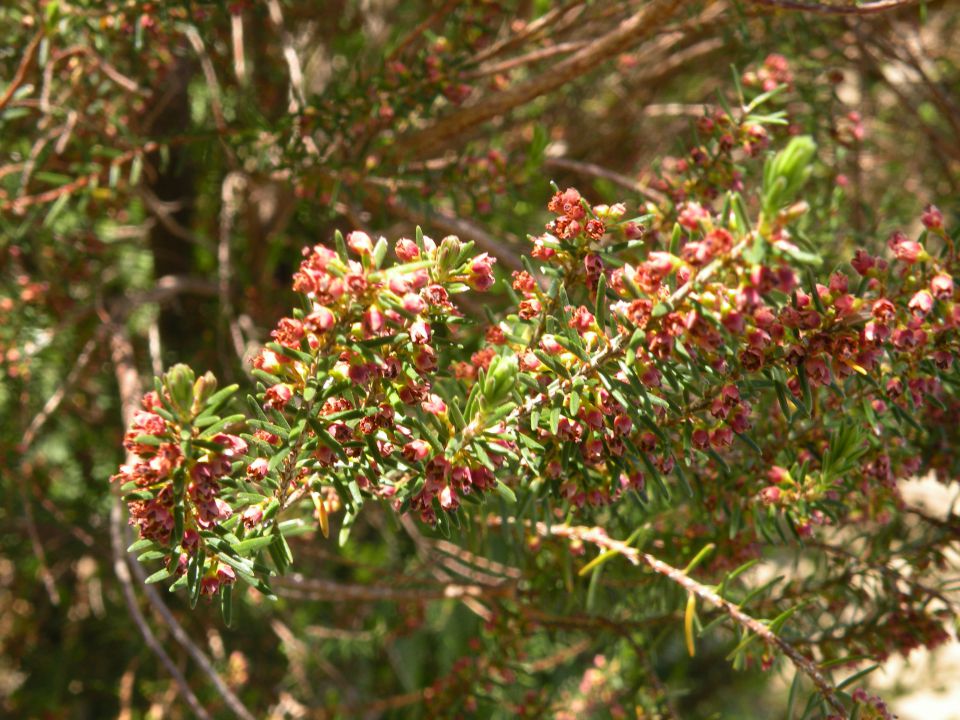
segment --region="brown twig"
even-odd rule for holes
[[[770,645],[776,646],[799,670],[810,678],[828,704],[843,717],[848,717],[847,711],[833,687],[814,662],[801,653],[762,622],[746,614],[735,604],[718,595],[714,591],[698,582],[684,572],[649,554],[641,551],[623,542],[609,537],[601,528],[537,523],[536,530],[542,536],[556,536],[588,542],[604,549],[616,552],[635,565],[644,564],[657,573],[671,580],[702,600],[709,602],[723,611],[735,622],[743,628],[753,633]]]
[[[231,340],[238,359],[243,362],[246,351],[246,344],[233,309],[231,290],[232,267],[231,262],[231,240],[235,219],[240,208],[241,196],[246,187],[246,176],[239,172],[231,172],[224,179],[221,188],[221,207],[219,236],[217,253],[218,267],[218,292],[221,314],[227,321]]]
[[[459,4],[459,0],[447,0],[444,4],[410,31],[391,51],[385,59],[385,63],[388,63],[397,57],[411,44],[418,38],[437,24]]]
[[[301,111],[305,105],[305,90],[303,73],[299,58],[293,45],[293,39],[285,29],[281,5],[278,0],[268,0],[267,4],[270,20],[280,34],[284,58],[288,66],[290,78],[291,102],[290,112],[294,114]]]
[[[516,47],[557,22],[571,10],[576,8],[582,11],[583,0],[575,0],[550,9],[538,18],[528,23],[518,32],[491,45],[475,54],[471,61],[479,64],[505,51]]]
[[[637,181],[627,176],[607,169],[593,163],[585,162],[562,157],[547,157],[543,164],[548,168],[564,170],[590,177],[605,179],[640,195],[658,204],[665,204],[668,200],[662,193],[644,186]]]
[[[23,82],[29,67],[33,60],[40,42],[44,36],[43,29],[37,31],[24,51],[21,61],[13,77],[0,98],[0,112],[5,107]]]
[[[172,678],[179,692],[195,716],[204,720],[209,720],[210,716],[194,694],[181,671],[173,662],[150,628],[137,603],[129,570],[125,560],[125,552],[121,538],[121,500],[117,498],[111,509],[110,520],[114,570],[120,582],[124,597],[130,613],[146,644],[162,663]]]
[[[391,585],[362,584],[344,583],[326,579],[308,578],[295,574],[288,576],[279,576],[273,579],[273,585],[279,594],[302,599],[321,600],[331,602],[403,602],[448,599],[461,600],[465,598],[508,597],[515,595],[515,586],[507,581],[495,586],[483,584],[437,583],[426,584],[415,587],[399,587]]]
[[[639,11],[624,21],[616,28],[545,72],[513,88],[494,94],[475,104],[442,118],[435,124],[414,131],[398,139],[394,150],[396,154],[414,157],[432,154],[443,148],[447,142],[463,134],[466,129],[490,120],[553,90],[582,75],[612,57],[653,34],[679,9],[683,0],[652,0]]]
[[[751,4],[763,6],[774,9],[840,15],[863,15],[891,11],[911,6],[920,0],[877,0],[863,4],[849,5],[836,5],[811,2],[805,2],[801,0],[746,0]]]
[[[463,79],[472,80],[509,71],[521,66],[535,63],[562,54],[567,54],[583,48],[587,43],[586,41],[572,41],[555,44],[495,63],[489,64],[467,73],[462,76]]]

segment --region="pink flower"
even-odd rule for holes
[[[424,411],[435,415],[439,415],[446,412],[447,407],[442,399],[437,394],[430,394],[428,399],[422,402],[421,406]]]
[[[574,188],[568,188],[565,190],[554,194],[547,206],[549,211],[559,215],[565,215],[574,219],[579,219],[585,216],[585,212],[581,204],[581,194]]]
[[[768,486],[759,492],[759,497],[762,503],[769,505],[777,504],[781,498],[781,489],[775,486]]]
[[[943,214],[935,205],[929,204],[925,207],[921,217],[921,223],[929,230],[940,230],[943,226]]]
[[[829,369],[825,361],[821,358],[814,358],[807,361],[805,370],[812,386],[818,386],[828,384],[830,380],[830,374]]]
[[[201,581],[201,594],[207,596],[212,596],[219,590],[220,582],[216,576],[205,576]]]
[[[767,473],[767,479],[776,484],[783,484],[790,481],[791,477],[788,470],[781,466],[773,465]]]
[[[439,501],[442,508],[447,511],[456,510],[459,506],[459,500],[456,492],[452,486],[448,485],[443,487],[439,494]]]
[[[585,332],[593,326],[595,318],[584,306],[579,306],[572,314],[571,320],[569,322],[569,326],[576,329],[581,333]]]
[[[313,332],[324,332],[332,328],[336,320],[332,311],[326,307],[321,305],[314,305],[313,311],[304,320],[304,327]]]
[[[916,316],[922,317],[929,313],[933,306],[933,296],[926,290],[921,290],[912,297],[908,304],[909,310]]]
[[[719,449],[729,447],[732,443],[733,433],[731,429],[727,427],[721,427],[714,430],[710,434],[710,440],[713,447]]]
[[[248,452],[248,445],[243,439],[234,435],[220,433],[212,438],[213,442],[217,443],[225,447],[220,454],[227,458],[233,458],[244,455]]]
[[[267,409],[275,409],[279,410],[283,409],[290,400],[292,396],[292,390],[287,384],[279,384],[273,386],[266,391],[264,407]]]
[[[945,273],[939,273],[932,278],[930,282],[930,289],[934,297],[941,300],[948,300],[952,298],[954,290],[954,283],[952,277]]]
[[[897,259],[909,264],[915,263],[920,257],[923,252],[923,249],[919,242],[909,240],[902,232],[898,231],[891,236],[888,242],[889,247],[893,252]]]
[[[348,234],[346,240],[348,247],[357,254],[363,256],[372,253],[373,245],[371,238],[367,233],[360,231],[353,231]]]
[[[423,299],[418,294],[412,293],[408,293],[403,296],[403,308],[408,312],[414,314],[419,314],[425,310],[427,306]]]
[[[467,283],[475,290],[482,291],[489,289],[494,283],[494,277],[492,267],[497,258],[490,257],[486,252],[474,258],[470,266],[470,276]]]
[[[699,203],[693,202],[689,202],[682,205],[678,217],[678,222],[681,226],[690,231],[695,231],[699,229],[700,221],[709,219],[709,212],[702,207]]]
[[[554,355],[564,352],[564,348],[557,341],[555,336],[551,334],[545,334],[540,341],[540,346],[547,354]]]
[[[434,372],[437,368],[437,361],[435,352],[429,345],[421,345],[414,356],[414,364],[417,370],[423,373]]]
[[[236,575],[234,569],[230,566],[219,562],[217,570],[217,579],[223,584],[232,584],[236,579]]]
[[[429,324],[421,320],[417,320],[409,327],[409,333],[412,343],[419,345],[423,345],[430,342],[432,335],[432,330]]]
[[[245,527],[251,528],[257,525],[262,521],[263,515],[263,509],[262,505],[254,505],[247,508],[242,515],[242,521]]]
[[[402,238],[395,244],[395,252],[398,258],[402,262],[409,262],[419,258],[420,251],[417,245],[413,240]]]
[[[364,312],[362,320],[363,327],[368,334],[377,334],[382,330],[385,324],[385,316],[377,305],[372,305]]]
[[[705,450],[709,448],[710,442],[709,432],[704,429],[700,428],[692,432],[691,441],[694,447],[700,450]]]
[[[542,312],[542,306],[539,300],[532,298],[522,300],[518,307],[518,314],[521,319],[528,320],[536,318]]]
[[[402,449],[403,456],[410,462],[420,462],[426,459],[430,452],[430,446],[425,440],[416,439],[405,444]]]

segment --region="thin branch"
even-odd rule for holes
[[[237,160],[232,149],[225,141],[225,137],[228,132],[228,128],[224,113],[222,99],[222,93],[215,69],[201,37],[199,33],[195,27],[187,25],[185,31],[187,38],[199,58],[202,70],[210,95],[210,102],[215,124],[219,133],[219,139],[225,153],[228,162],[231,167],[237,167]]]
[[[0,98],[0,110],[2,110],[9,102],[24,80],[28,69],[33,60],[40,42],[45,34],[41,28],[33,37],[25,49],[20,63],[13,77]]]
[[[797,668],[810,678],[828,704],[843,717],[847,717],[847,710],[839,698],[835,689],[812,660],[805,656],[771,630],[767,625],[743,612],[737,605],[718,595],[714,591],[690,577],[682,571],[647,553],[641,551],[623,542],[609,537],[603,529],[580,526],[537,524],[536,529],[541,536],[559,536],[591,543],[606,550],[611,550],[621,555],[634,565],[644,564],[657,573],[666,577],[701,599],[709,602],[723,611],[737,624],[753,633],[769,644],[775,646],[792,661]]]
[[[58,388],[49,397],[39,412],[35,415],[23,434],[22,440],[17,447],[19,455],[25,455],[36,438],[38,433],[60,405],[68,391],[72,389],[77,380],[86,368],[94,352],[100,345],[106,332],[106,325],[101,325],[92,337],[84,345],[77,357],[72,368]]]
[[[583,0],[575,0],[550,9],[534,21],[528,23],[518,32],[491,45],[475,54],[471,61],[475,63],[480,63],[505,51],[516,47],[558,21],[573,8],[583,11]]]
[[[472,80],[509,71],[521,66],[535,63],[562,54],[567,54],[579,50],[587,45],[587,41],[571,41],[549,46],[532,51],[523,55],[511,58],[495,63],[483,66],[462,76],[463,79]]]
[[[301,599],[321,600],[331,602],[402,602],[447,599],[461,600],[465,598],[508,597],[515,595],[515,586],[510,581],[494,586],[483,584],[436,583],[414,587],[401,587],[390,585],[344,583],[326,579],[306,578],[298,574],[287,576],[278,576],[271,581],[278,594]]]
[[[595,164],[561,157],[546,157],[544,162],[545,167],[564,170],[594,178],[605,179],[640,195],[658,204],[666,203],[667,199],[662,193],[644,186],[637,181],[627,176],[607,169]]]
[[[293,114],[297,113],[305,107],[306,102],[305,98],[304,77],[299,58],[294,47],[292,38],[285,28],[281,6],[278,0],[268,0],[267,4],[271,22],[280,33],[284,58],[288,66],[290,78],[291,105],[290,112]]]
[[[242,86],[247,84],[247,78],[244,45],[244,36],[243,17],[242,12],[238,12],[231,13],[231,39],[233,51],[233,58],[234,70],[238,83]]]
[[[227,126],[223,109],[221,88],[217,78],[215,68],[197,29],[192,26],[186,26],[185,33],[187,38],[199,59],[204,76],[210,95],[211,108],[218,131],[224,132]]]
[[[459,0],[447,0],[442,6],[416,26],[403,38],[389,54],[384,63],[388,63],[400,55],[406,48],[438,23],[458,5]]]
[[[421,156],[432,154],[442,149],[447,142],[461,135],[466,129],[490,120],[553,90],[582,75],[605,61],[655,33],[683,5],[682,0],[653,0],[614,29],[542,74],[515,87],[490,96],[478,103],[440,119],[436,124],[419,129],[399,138],[394,149],[398,155]]]
[[[861,4],[847,5],[837,5],[812,2],[804,2],[800,0],[746,0],[751,4],[781,10],[796,11],[838,15],[865,15],[896,10],[916,4],[920,0],[878,0]]]
[[[240,198],[247,185],[246,178],[241,172],[232,172],[227,175],[222,184],[221,191],[221,203],[220,228],[217,255],[218,263],[218,294],[222,318],[226,318],[232,343],[238,359],[243,362],[246,351],[246,344],[233,309],[231,291],[232,268],[231,263],[231,240],[235,219],[240,208]]]
[[[111,509],[110,520],[114,570],[120,582],[124,597],[130,613],[146,644],[162,663],[172,678],[179,692],[194,714],[203,720],[209,720],[210,716],[192,691],[183,674],[171,659],[150,628],[137,603],[129,569],[125,560],[125,553],[121,538],[121,500],[117,498]]]

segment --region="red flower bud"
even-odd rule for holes
[[[398,241],[395,246],[395,252],[398,258],[402,262],[409,262],[418,258],[420,254],[419,246],[412,240],[404,238]]]
[[[372,253],[373,249],[373,244],[371,238],[367,233],[360,231],[353,231],[348,234],[346,240],[347,246],[355,253],[362,256]]]
[[[409,442],[403,446],[402,453],[409,462],[419,462],[425,460],[428,456],[430,452],[430,445],[424,440],[417,439]]]

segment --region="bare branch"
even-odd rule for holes
[[[442,149],[446,143],[462,134],[466,129],[489,120],[531,100],[547,93],[582,75],[608,59],[655,33],[682,5],[682,0],[653,0],[617,27],[544,73],[515,87],[493,95],[476,104],[440,119],[436,124],[412,132],[398,139],[394,150],[398,155],[421,156],[430,155]]]
[[[279,576],[273,579],[273,585],[278,594],[303,599],[321,600],[331,602],[401,602],[446,599],[455,599],[491,597],[508,597],[515,595],[515,586],[510,582],[504,582],[495,586],[483,584],[434,583],[408,587],[400,587],[393,585],[359,584],[345,583],[324,579],[306,578],[298,574],[287,576]]]
[[[20,63],[13,77],[0,98],[0,110],[2,110],[9,102],[24,80],[28,69],[33,60],[40,42],[45,34],[41,28],[33,37],[25,49]]]
[[[782,10],[807,12],[838,15],[865,15],[896,10],[916,4],[919,0],[876,0],[859,4],[828,4],[812,2],[805,2],[801,0],[746,0],[752,4]]]
[[[209,720],[210,716],[191,689],[183,674],[171,659],[150,628],[137,603],[129,570],[126,563],[124,550],[121,538],[121,501],[118,497],[111,509],[110,520],[114,570],[121,584],[122,591],[131,616],[147,645],[162,663],[172,677],[179,692],[194,714],[203,720]]]
[[[743,612],[737,605],[727,600],[678,569],[621,541],[610,538],[602,528],[580,526],[537,524],[536,529],[541,536],[557,536],[588,542],[621,555],[634,565],[645,564],[654,571],[678,584],[689,592],[721,609],[737,624],[753,633],[769,644],[775,646],[792,661],[797,668],[811,679],[825,700],[843,717],[847,717],[847,711],[837,695],[834,687],[821,672],[815,663],[773,632],[768,626]]]
[[[627,176],[607,169],[595,164],[561,157],[547,157],[543,164],[548,168],[553,168],[572,172],[590,177],[605,179],[640,195],[659,204],[666,203],[667,199],[662,193],[647,187]]]

